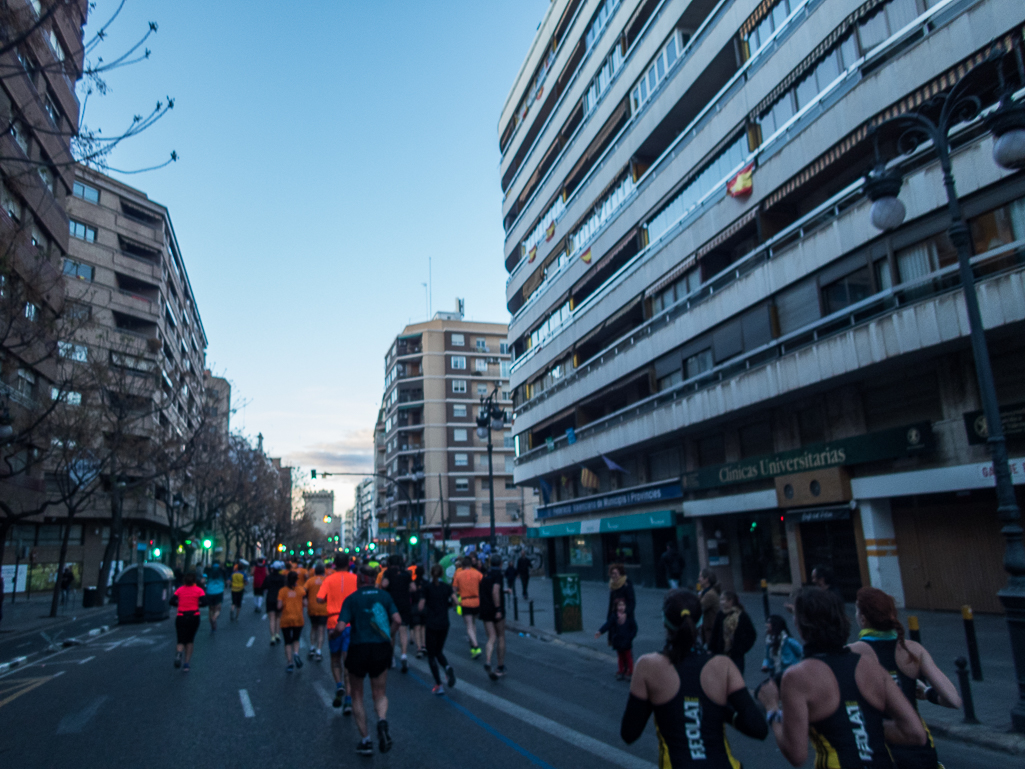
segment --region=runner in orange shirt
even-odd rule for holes
[[[298,574],[294,571],[290,571],[287,576],[287,582],[285,587],[280,589],[277,602],[280,614],[281,631],[284,638],[284,647],[287,664],[286,672],[292,673],[296,667],[301,668],[303,663],[299,655],[299,644],[304,624],[303,611],[306,605],[306,592],[304,587],[298,584]]]
[[[328,611],[327,606],[315,600],[323,583],[326,579],[325,572],[325,565],[319,561],[315,566],[313,575],[305,583],[305,588],[307,595],[307,612],[310,623],[310,647],[308,655],[310,659],[322,660],[322,647],[324,642]]]
[[[338,620],[344,600],[357,589],[357,577],[348,570],[349,558],[348,554],[339,554],[335,559],[335,572],[324,579],[316,595],[316,603],[325,606],[326,610],[331,669],[336,685],[335,697],[332,703],[334,707],[343,707],[343,715],[350,715],[352,711],[351,697],[347,694],[348,688],[348,674],[344,667],[344,659],[348,649],[351,632],[349,626],[339,626]]]
[[[478,644],[476,630],[476,618],[480,610],[479,586],[483,576],[476,568],[469,567],[458,570],[453,579],[453,587],[459,599],[459,603],[469,639],[471,660],[480,656],[481,650]]]

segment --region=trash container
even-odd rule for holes
[[[92,608],[100,605],[98,590],[96,587],[85,587],[83,589],[82,608]]]
[[[162,563],[147,563],[142,565],[130,565],[119,574],[114,583],[114,594],[119,624],[166,620],[170,614],[169,600],[172,593],[173,571]],[[140,594],[139,568],[143,568],[141,596]]]
[[[553,589],[555,630],[558,633],[578,631],[583,631],[582,614],[582,604],[579,574],[556,574],[553,580]]]

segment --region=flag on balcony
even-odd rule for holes
[[[590,264],[592,257],[590,247],[584,252],[582,253],[580,258],[585,264]]]
[[[600,484],[598,476],[586,467],[581,470],[581,485],[586,488],[593,489],[598,489]]]
[[[554,220],[546,229],[546,242],[550,241],[554,235],[556,225]]]
[[[554,441],[553,437],[550,436],[545,439],[547,448],[549,452],[555,451]]]
[[[544,90],[544,86],[542,85],[538,87],[538,88],[535,100],[539,100],[540,99],[542,95]]]
[[[548,505],[550,502],[552,491],[551,485],[543,478],[539,478],[539,485],[543,503],[544,505]]]
[[[727,191],[730,196],[735,198],[747,196],[752,192],[753,186],[752,178],[754,167],[753,162],[746,166],[735,176],[727,183]]]
[[[574,428],[571,427],[566,429],[567,444],[572,445],[576,443],[576,439],[575,432]]]
[[[532,263],[535,259],[537,254],[537,245],[533,246],[528,253],[528,263]]]
[[[617,463],[606,456],[602,454],[601,457],[610,471],[617,471],[629,475],[628,471]]]

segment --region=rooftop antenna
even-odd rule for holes
[[[432,274],[432,257],[430,255],[429,257],[428,292],[428,318],[430,318],[432,314],[432,299],[433,295]]]
[[[430,318],[430,311],[429,298],[428,283],[424,282],[421,284],[425,289],[425,304],[427,311],[427,320],[431,319]]]

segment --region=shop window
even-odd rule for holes
[[[639,536],[634,533],[625,533],[621,534],[607,534],[607,563],[622,563],[628,565],[639,565],[641,561],[640,557]]]
[[[594,565],[592,549],[588,539],[585,537],[575,537],[570,539],[569,558],[569,565],[576,566],[590,567]]]
[[[779,514],[773,513],[764,513],[741,519],[739,535],[743,589],[747,591],[757,590],[761,579],[765,579],[771,583],[791,583],[792,579],[787,539],[784,523]]]

